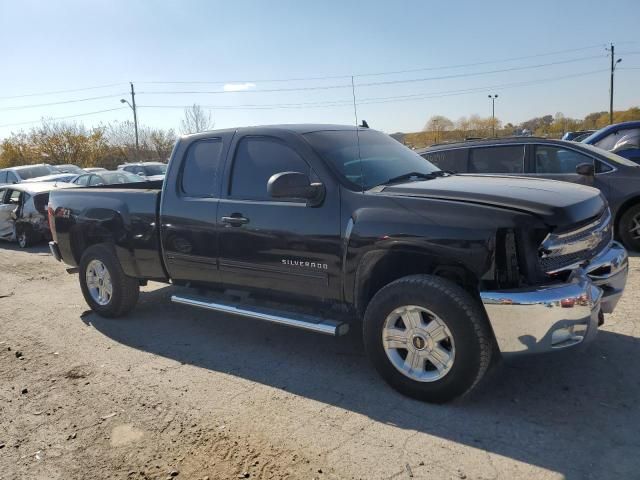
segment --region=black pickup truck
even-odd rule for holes
[[[149,280],[176,284],[173,302],[332,335],[344,335],[349,328],[362,330],[366,351],[378,372],[398,391],[427,401],[444,402],[471,390],[497,357],[560,350],[588,342],[620,298],[626,282],[628,264],[626,250],[614,240],[607,202],[597,189],[555,181],[497,176],[455,175],[442,171],[383,133],[365,128],[319,125],[288,125],[215,131],[181,137],[174,148],[164,182],[52,191],[49,206],[53,256],[78,269],[83,296],[96,313],[110,318],[124,315],[136,305],[140,286]]]

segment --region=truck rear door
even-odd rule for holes
[[[184,147],[177,146],[173,156],[162,196],[160,213],[162,246],[165,264],[169,275],[173,280],[194,281],[209,283],[219,282],[218,267],[217,213],[219,201],[221,173],[225,159],[234,131],[217,133],[188,142]]]

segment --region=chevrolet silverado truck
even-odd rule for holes
[[[52,191],[48,207],[53,239],[49,246],[54,257],[78,271],[81,291],[92,310],[105,317],[120,317],[135,307],[141,286],[152,280],[176,285],[172,302],[331,335],[344,335],[350,328],[362,333],[367,355],[381,376],[401,393],[430,402],[445,402],[472,390],[496,358],[556,351],[588,343],[622,296],[629,265],[625,249],[613,239],[610,210],[604,197],[594,188],[550,180],[497,176],[456,175],[443,171],[383,133],[360,127],[313,125],[287,125],[214,131],[181,137],[174,148],[164,182]],[[238,328],[250,328],[251,323],[238,323]]]

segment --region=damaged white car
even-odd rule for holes
[[[0,187],[0,239],[11,241],[17,241],[21,248],[26,248],[40,241],[47,240],[51,238],[47,215],[47,208],[50,191],[62,188],[71,188],[75,185],[63,183],[43,183],[22,183]]]

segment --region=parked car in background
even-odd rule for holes
[[[93,186],[146,182],[146,179],[134,174],[124,171],[103,171],[105,172],[90,173],[77,176],[72,181],[73,184],[81,186]]]
[[[46,182],[57,182],[70,183],[79,176],[77,174],[69,173],[56,173],[58,174],[49,175],[42,177],[38,177],[31,179],[25,181],[25,183]]]
[[[0,185],[9,184],[16,184],[31,179],[59,173],[55,168],[47,164],[37,164],[35,165],[29,165],[5,168],[0,170]]]
[[[131,163],[120,165],[118,166],[118,170],[122,170],[128,172],[141,176],[150,181],[164,179],[165,174],[167,169],[167,165],[161,162],[141,162],[137,163]]]
[[[85,173],[87,171],[75,165],[71,164],[63,164],[61,165],[56,165],[53,167],[61,173],[72,173],[78,175]]]
[[[595,130],[584,130],[580,131],[567,132],[562,136],[562,140],[569,141],[580,141],[579,139],[585,138],[591,134],[595,132]]]
[[[593,145],[600,148],[617,154],[635,162],[640,164],[640,121],[631,121],[610,125],[599,130],[582,140],[582,143]]]
[[[33,183],[25,183],[0,187],[0,239],[17,242],[21,248],[25,248],[42,240],[50,240],[51,236],[47,215],[47,207],[50,190],[73,187],[71,184],[61,183],[56,184],[47,182]]]
[[[514,137],[502,139],[487,139],[479,141],[453,143],[434,146],[418,151],[421,156],[442,169],[460,173],[512,175],[553,179],[593,186],[599,189],[607,199],[612,213],[616,235],[629,249],[640,251],[640,165],[612,153],[587,144],[534,137]]]
[[[83,170],[88,173],[94,173],[98,172],[109,171],[105,168],[99,167],[87,167],[89,168],[84,168]]]

